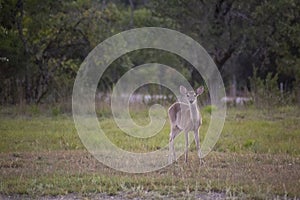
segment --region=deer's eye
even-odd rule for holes
[[[188,97],[191,95],[187,94],[187,98]]]

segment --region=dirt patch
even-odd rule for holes
[[[6,195],[0,196],[4,199],[31,199],[31,193],[27,196],[23,194],[20,196],[13,194],[19,191],[13,186],[8,186],[4,183],[15,177],[24,180],[38,179],[40,177],[56,175],[61,176],[67,175],[90,174],[91,177],[99,176],[101,180],[99,183],[83,182],[78,184],[89,184],[96,188],[98,184],[111,184],[114,180],[119,188],[117,193],[107,195],[105,191],[95,189],[94,193],[90,194],[82,188],[69,190],[64,195],[54,196],[38,192],[34,193],[41,199],[82,199],[85,195],[97,199],[121,199],[150,198],[154,196],[163,199],[168,197],[173,198],[188,196],[191,198],[212,199],[223,199],[229,196],[258,197],[263,192],[266,196],[265,197],[273,198],[277,196],[283,197],[296,198],[300,196],[300,158],[285,155],[257,154],[240,154],[212,152],[205,159],[205,164],[200,166],[196,153],[192,152],[188,163],[185,165],[182,159],[170,166],[155,172],[144,174],[128,174],[116,171],[105,166],[86,151],[48,151],[50,152],[30,153],[0,153],[0,177],[3,181],[2,186],[1,193]],[[57,190],[59,194],[65,190]],[[106,179],[102,178],[105,175]]]
[[[96,194],[87,196],[83,196],[79,194],[69,194],[65,195],[49,196],[50,195],[39,197],[39,200],[75,200],[90,199],[105,200],[109,199],[114,200],[122,200],[137,199],[135,200],[142,199],[154,199],[155,196],[155,199],[176,199],[171,197],[159,195],[158,193],[153,192],[149,192],[147,196],[145,196],[142,198],[138,197],[132,198],[127,198],[125,193],[119,193],[118,195],[110,196],[106,194]],[[212,192],[210,193],[206,193],[190,195],[190,199],[215,200],[219,200],[226,199],[226,195],[223,193],[218,193]],[[17,200],[21,199],[26,200],[30,200],[33,198],[27,195],[0,195],[0,199],[7,200]]]

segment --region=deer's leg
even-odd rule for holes
[[[189,134],[188,136],[188,131],[185,131],[185,161],[187,164],[188,156],[188,144],[189,144],[188,140]]]
[[[175,156],[174,143],[174,139],[172,137],[173,133],[172,130],[170,134],[169,149],[169,163],[170,165],[173,161],[174,158],[175,160]]]
[[[200,147],[199,131],[199,130],[200,129],[194,131],[194,135],[196,146],[198,156],[200,160],[200,164],[202,164],[202,158],[201,160],[202,153]]]
[[[200,143],[198,130],[194,130],[194,136],[196,147],[197,152],[200,159],[200,144],[198,143]]]
[[[170,133],[169,148],[169,163],[172,163],[174,159],[175,160],[176,160],[176,156],[174,146],[174,141],[175,137],[182,131],[177,127],[176,126],[172,128]]]

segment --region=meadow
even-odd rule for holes
[[[110,198],[121,199],[144,198],[164,199],[168,198],[195,199],[201,198],[208,199],[224,198],[233,199],[289,199],[300,198],[300,108],[292,106],[280,107],[267,110],[251,107],[229,108],[227,112],[226,122],[221,135],[212,152],[204,158],[204,164],[200,166],[194,143],[190,147],[189,163],[185,164],[181,156],[178,161],[167,167],[157,171],[141,174],[131,174],[117,171],[107,167],[97,160],[85,149],[76,131],[71,114],[65,114],[58,109],[53,108],[45,112],[38,107],[27,107],[20,110],[15,107],[0,107],[0,197],[5,198],[9,197],[27,199],[45,197],[52,200],[57,197],[82,198]],[[135,152],[144,152],[156,150],[167,144],[169,139],[169,126],[168,122],[161,132],[155,136],[145,140],[132,138],[119,130],[109,112],[98,110],[99,122],[110,140],[122,149]],[[209,124],[210,108],[202,108],[203,126],[199,132],[202,140]],[[142,125],[150,121],[145,110],[137,110],[132,112],[133,119]]]

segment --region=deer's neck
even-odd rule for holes
[[[200,118],[198,108],[196,100],[195,102],[189,105],[190,109],[190,115],[192,120],[194,124],[200,120]]]

